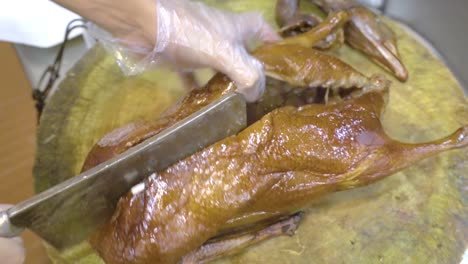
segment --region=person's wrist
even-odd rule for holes
[[[114,36],[126,43],[150,49],[154,48],[156,29],[156,0],[135,0],[131,1],[125,0],[85,0],[81,1],[69,0],[52,0],[66,8],[78,13],[86,19],[94,23]]]
[[[150,47],[151,49],[155,46],[157,35],[156,37],[157,31],[157,21],[156,0],[138,0],[140,6],[139,9],[141,15],[135,18],[136,19],[135,24],[138,28],[135,28],[135,32],[140,32],[141,35],[139,37],[146,47]]]
[[[109,31],[115,37],[122,40],[128,44],[137,46],[141,48],[145,48],[149,51],[153,50],[156,40],[156,24],[157,20],[156,15],[156,4],[155,0],[137,0],[131,2],[132,7],[121,18],[122,27],[117,27],[115,31]]]

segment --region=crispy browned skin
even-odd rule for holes
[[[365,88],[369,86],[373,86],[373,82],[350,66],[339,59],[324,52],[317,50],[311,48],[313,45],[339,29],[349,20],[349,14],[346,10],[331,15],[318,25],[306,33],[288,38],[276,43],[263,45],[253,52],[252,54],[263,63],[267,76],[288,82],[293,85],[300,87],[320,87],[336,89],[337,88]]]
[[[319,6],[326,12],[332,14],[333,12],[348,11],[349,15],[349,21],[344,28],[346,41],[353,47],[361,51],[370,56],[374,61],[383,66],[394,74],[396,78],[402,81],[406,81],[408,77],[408,73],[400,57],[397,47],[397,41],[394,32],[382,21],[380,17],[367,8],[359,4],[352,0],[310,0]],[[298,24],[298,20],[306,21],[313,20],[306,14],[300,14],[298,10],[300,0],[277,0],[276,16],[279,26],[294,23]]]
[[[256,52],[255,55],[259,60],[263,62],[265,70],[272,76],[296,86],[303,87],[323,87],[336,89],[337,88],[350,88],[354,87],[361,88],[365,88],[373,85],[373,81],[363,75],[344,62],[323,52],[312,49],[299,48],[295,45],[287,44],[282,45],[265,45],[261,50]]]
[[[90,239],[92,244],[107,263],[176,263],[181,257],[198,248],[206,241],[224,229],[256,222],[261,218],[283,215],[298,210],[313,199],[332,192],[354,188],[372,183],[408,166],[419,160],[448,149],[466,146],[468,142],[468,127],[462,128],[446,138],[422,144],[406,144],[390,139],[383,130],[379,118],[385,104],[385,91],[373,91],[358,98],[333,105],[307,105],[299,108],[287,107],[276,109],[237,135],[225,139],[175,164],[163,171],[152,175],[145,182],[145,190],[135,195],[130,193],[121,199],[112,220]]]
[[[327,12],[333,12],[345,10],[349,10],[351,18],[349,23],[345,28],[346,40],[351,46],[369,55],[373,60],[389,69],[400,81],[406,81],[408,77],[408,73],[401,60],[397,47],[397,41],[394,32],[383,22],[379,16],[375,14],[367,8],[359,4],[352,0],[311,0],[315,3],[323,8]]]

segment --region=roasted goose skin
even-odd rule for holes
[[[448,149],[467,146],[468,142],[468,127],[463,127],[448,137],[431,142],[419,144],[406,144],[391,139],[385,134],[379,118],[385,104],[386,89],[367,93],[358,98],[331,105],[307,105],[300,107],[283,107],[273,111],[237,135],[224,139],[160,172],[154,173],[144,182],[145,190],[135,194],[130,193],[121,199],[113,218],[90,239],[92,244],[107,263],[176,263],[185,255],[198,248],[210,238],[227,229],[254,223],[262,219],[289,214],[298,210],[312,200],[332,192],[354,188],[372,183],[408,166],[419,160]]]
[[[404,82],[408,79],[408,72],[402,61],[397,46],[397,40],[393,31],[382,21],[381,17],[373,13],[372,11],[352,0],[312,0],[313,3],[319,6],[326,12],[330,14],[335,12],[347,10],[349,17],[349,21],[344,27],[345,39],[352,47],[363,52],[378,64],[389,70],[397,79]],[[281,27],[285,26],[288,28],[297,27],[301,24],[308,22],[314,24],[317,19],[311,14],[301,14],[299,6],[300,0],[277,0],[276,15],[277,22]],[[338,36],[334,36],[328,41],[321,41],[321,43],[315,43],[318,48],[326,46],[336,47],[342,39]]]

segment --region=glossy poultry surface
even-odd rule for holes
[[[401,59],[397,46],[397,40],[394,32],[384,23],[380,17],[367,8],[359,4],[352,0],[310,0],[315,4],[321,7],[326,13],[342,12],[346,10],[349,14],[349,20],[344,27],[344,33],[346,41],[354,48],[361,51],[369,56],[380,65],[382,65],[391,72],[401,81],[406,81],[408,77],[408,72]],[[304,14],[300,13],[300,0],[277,0],[276,14],[277,22],[281,27],[285,26],[289,28],[300,23],[307,23],[310,25],[314,25],[317,19],[315,15],[311,14]],[[325,46],[337,46],[333,43],[344,41],[342,37],[333,37]]]
[[[380,120],[387,96],[389,83],[380,76],[368,78],[337,58],[310,48],[313,44],[339,29],[349,18],[349,11],[342,11],[328,17],[324,22],[305,34],[262,46],[252,53],[263,63],[268,76],[300,88],[304,93],[289,104],[278,95],[266,94],[266,99],[251,105],[256,111],[250,111],[249,120],[254,123],[237,135],[227,138],[175,164],[163,171],[152,174],[145,182],[143,191],[129,194],[121,199],[112,220],[91,238],[91,243],[107,263],[178,263],[196,255],[196,262],[203,262],[232,253],[255,241],[241,242],[241,239],[223,238],[223,234],[270,219],[286,216],[298,211],[311,201],[333,192],[350,189],[370,184],[396,172],[421,159],[448,149],[466,146],[468,142],[466,127],[443,139],[422,144],[406,144],[391,139],[384,133]],[[96,144],[88,156],[83,169],[88,169],[124,151],[201,108],[236,87],[224,76],[218,73],[204,88],[192,91],[185,99],[154,122],[129,124],[108,134]],[[310,87],[324,87],[338,93],[339,89],[358,88],[353,99],[326,105],[309,105],[308,91]],[[262,234],[262,239],[282,233]],[[279,92],[287,95],[290,88],[283,91],[280,86]],[[217,237],[215,244],[210,242],[212,237]]]
[[[144,182],[145,188],[142,192],[128,194],[122,198],[112,219],[91,238],[91,243],[107,263],[177,263],[184,256],[197,249],[212,237],[227,229],[255,223],[262,219],[286,215],[299,210],[309,202],[329,193],[363,186],[379,180],[420,160],[443,151],[468,145],[468,127],[461,128],[448,137],[422,144],[406,144],[393,140],[386,135],[381,125],[380,117],[385,105],[387,88],[372,91],[357,98],[330,105],[311,105],[282,107],[272,111],[237,135],[224,139],[160,172],[155,172]],[[111,146],[101,147],[88,157],[88,162],[93,162],[95,154]],[[127,137],[120,137],[123,145],[131,139],[133,131],[128,130]]]
[[[336,90],[340,88],[348,89],[352,88],[367,89],[375,88],[375,78],[369,78],[356,70],[351,66],[334,56],[312,48],[315,44],[325,39],[339,30],[347,23],[350,18],[350,13],[347,11],[340,11],[330,15],[322,22],[305,33],[287,38],[275,43],[264,44],[251,53],[262,63],[268,77],[286,82],[297,87],[310,87],[315,88],[319,87]]]

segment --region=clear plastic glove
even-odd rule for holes
[[[24,263],[25,255],[25,251],[21,237],[10,238],[6,238],[0,237],[0,263],[16,264],[20,264]],[[11,205],[0,204],[0,212],[8,209]]]
[[[116,58],[119,65],[126,74],[133,75],[144,71],[162,63],[168,63],[178,70],[192,70],[196,68],[210,67],[229,76],[236,84],[248,101],[256,101],[264,91],[265,79],[261,63],[250,55],[246,48],[247,44],[258,42],[273,42],[280,38],[270,25],[263,19],[261,14],[257,12],[250,12],[237,14],[226,12],[212,8],[200,3],[183,0],[155,0],[154,35],[149,38],[155,40],[150,48],[147,42],[145,44],[132,41],[133,31],[119,36],[113,36],[94,25],[90,25],[89,30],[104,46],[108,50],[112,52]]]

